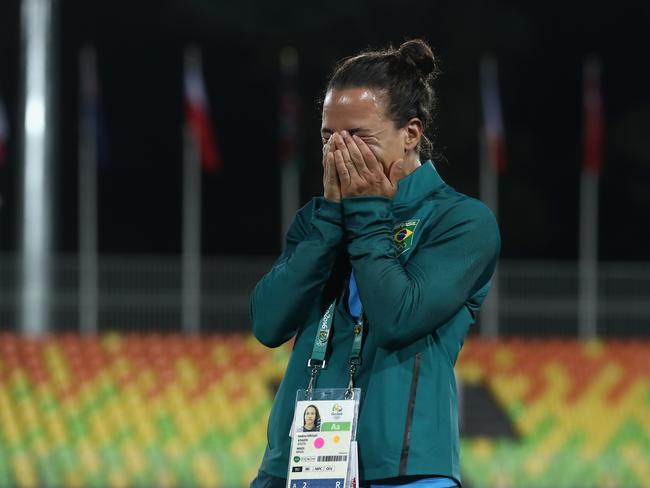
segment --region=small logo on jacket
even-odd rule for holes
[[[420,220],[410,220],[408,221],[402,222],[396,225],[393,230],[393,239],[399,255],[408,250],[412,245],[414,232]]]

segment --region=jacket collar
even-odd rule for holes
[[[411,173],[399,181],[396,193],[393,199],[393,206],[400,206],[422,198],[446,186],[446,184],[442,179],[435,168],[431,160],[427,160],[419,167]]]

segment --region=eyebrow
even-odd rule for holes
[[[360,132],[366,132],[370,129],[365,128],[361,128],[357,127],[358,128],[346,129],[350,134],[350,135],[354,135]],[[326,133],[333,134],[335,131],[332,129],[325,127],[321,129],[321,133]]]

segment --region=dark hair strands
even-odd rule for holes
[[[433,51],[426,41],[419,39],[413,39],[405,42],[396,49],[391,46],[382,50],[367,50],[342,60],[336,65],[327,85],[327,90],[364,87],[382,90],[387,96],[387,115],[398,128],[404,127],[412,118],[416,117],[421,120],[423,127],[423,135],[419,148],[420,157],[424,159],[434,158],[433,143],[433,122],[437,101],[432,83],[439,74],[439,70]]]

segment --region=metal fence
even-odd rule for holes
[[[175,257],[131,256],[102,256],[99,261],[99,278],[98,323],[100,331],[115,330],[146,330],[181,331],[181,260]],[[502,260],[499,265],[499,335],[578,335],[578,270],[576,262],[520,261]],[[256,282],[271,266],[273,257],[207,257],[202,261],[201,328],[206,331],[229,329],[246,330],[250,328],[248,313],[249,293]],[[617,263],[601,263],[599,271],[598,334],[602,336],[633,336],[650,335],[650,263]],[[79,326],[79,263],[76,256],[57,256],[53,262],[52,277],[52,322],[55,330],[77,330]],[[18,261],[14,255],[0,256],[0,329],[15,329],[20,291]],[[480,319],[475,331],[480,333]]]
[[[181,282],[181,261],[178,257],[131,256],[103,256],[98,261],[98,327],[100,331],[117,330],[146,330],[181,331],[181,309],[182,305]],[[271,265],[273,260],[269,258],[226,257],[203,259],[201,282],[201,329],[207,331],[228,329],[243,330],[249,328],[248,307],[250,290]],[[52,296],[51,311],[54,330],[78,330],[80,313],[79,262],[76,256],[57,256],[52,264]],[[2,256],[0,260],[0,328],[13,329],[18,322],[18,309],[20,294],[19,260],[12,256]]]
[[[538,335],[567,335],[576,336],[578,332],[578,262],[562,261],[502,261],[499,265],[500,304],[499,335],[533,334]],[[598,316],[597,333],[601,336],[625,336],[650,335],[650,263],[630,262],[609,262],[600,264],[598,272]]]

